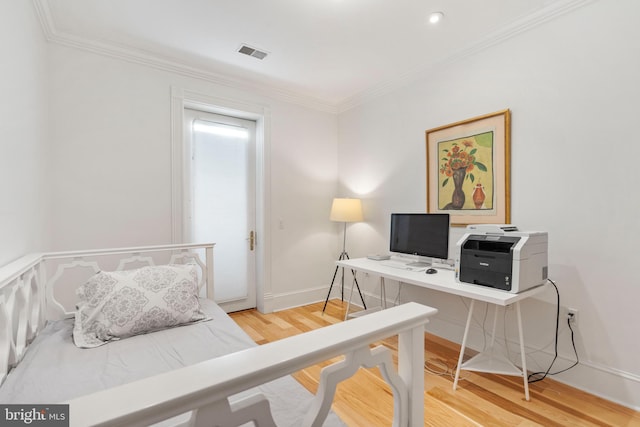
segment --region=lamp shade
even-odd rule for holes
[[[357,222],[363,220],[362,205],[360,199],[346,198],[334,198],[332,205],[330,216],[330,221],[345,222]]]

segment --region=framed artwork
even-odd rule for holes
[[[507,109],[428,130],[426,132],[427,187],[427,213],[450,213],[452,225],[457,226],[485,223],[510,224],[510,110]]]

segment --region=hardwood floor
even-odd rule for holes
[[[429,334],[425,334],[425,358],[429,369],[440,374],[424,371],[425,379],[425,426],[640,426],[640,413],[565,385],[548,378],[542,381],[530,384],[531,401],[525,402],[522,387],[522,379],[518,377],[485,374],[464,371],[456,392],[452,390],[454,368],[457,362],[459,348],[457,344]],[[347,425],[356,427],[389,426],[392,420],[393,402],[391,391],[379,374],[377,369],[361,369],[357,374],[339,385],[333,405],[333,409]],[[259,345],[342,321],[346,305],[338,300],[331,300],[324,315],[320,303],[264,315],[254,310],[231,313],[232,317]],[[322,367],[341,359],[339,358],[297,372],[294,377],[314,394]],[[379,343],[397,352],[397,339],[393,337]]]

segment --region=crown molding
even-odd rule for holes
[[[50,42],[157,69],[256,94],[327,113],[338,114],[349,110],[406,86],[430,73],[434,69],[456,62],[485,50],[537,27],[558,17],[595,2],[599,0],[557,0],[534,13],[529,14],[459,50],[452,52],[448,55],[434,62],[425,64],[364,91],[360,92],[337,103],[332,103],[296,92],[218,73],[202,68],[187,65],[177,60],[141,50],[109,43],[104,43],[58,31],[53,20],[48,0],[33,0],[34,5],[46,39]]]
[[[422,78],[433,70],[446,65],[451,64],[476,54],[540,26],[561,16],[599,0],[558,0],[533,13],[529,14],[494,32],[459,50],[452,52],[448,55],[432,63],[426,63],[412,70],[344,100],[337,105],[338,113],[342,113],[370,101],[390,93]]]
[[[241,90],[312,109],[333,114],[337,113],[336,105],[313,97],[261,83],[257,83],[210,71],[204,68],[190,66],[171,58],[133,48],[112,43],[105,43],[65,33],[56,29],[49,5],[49,0],[33,0],[34,5],[44,33],[46,41],[64,46],[74,48],[136,64],[180,75],[205,81],[219,85]]]
[[[33,0],[32,3],[36,11],[37,18],[38,18],[40,23],[46,40],[49,42],[54,31],[54,25],[49,6],[48,1],[40,0]]]

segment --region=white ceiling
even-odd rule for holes
[[[108,54],[124,56],[203,78],[225,80],[234,84],[276,93],[297,101],[339,111],[444,61],[481,49],[589,2],[589,0],[34,0],[49,40]],[[263,61],[235,52],[244,43],[270,53]],[[444,19],[437,27],[428,23],[428,15],[435,11],[444,12]]]

